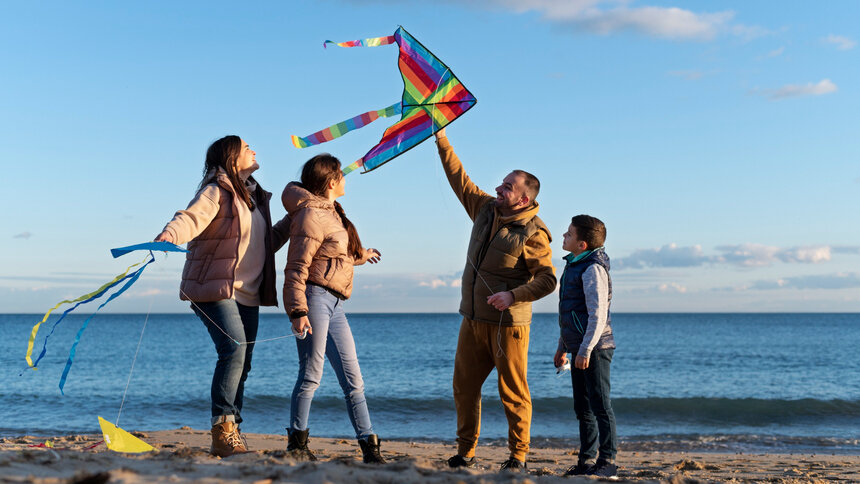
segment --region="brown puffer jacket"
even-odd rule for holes
[[[290,236],[283,294],[284,306],[288,316],[306,314],[308,309],[305,293],[307,283],[325,287],[343,299],[348,299],[352,293],[353,266],[363,264],[367,258],[356,260],[348,253],[348,233],[335,209],[333,202],[309,192],[298,183],[292,182],[285,187],[282,196],[282,202],[291,219]]]
[[[164,229],[178,245],[188,241],[186,258],[180,288],[180,299],[201,302],[209,302],[232,298],[234,294],[235,270],[240,257],[239,248],[240,231],[250,229],[240,225],[238,204],[243,202],[238,198],[226,173],[220,169],[209,177],[217,189],[207,184],[200,192],[211,193],[212,198],[199,194],[187,209],[178,211]],[[265,239],[265,259],[262,279],[259,290],[260,306],[277,306],[274,253],[287,242],[290,221],[287,216],[272,227],[269,205],[271,194],[258,186],[252,194],[257,209],[261,211],[268,228]]]

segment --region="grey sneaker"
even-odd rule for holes
[[[604,478],[607,478],[613,480],[617,480],[617,466],[616,464],[605,461],[598,460],[596,464],[588,471],[587,475]]]
[[[500,470],[504,471],[517,472],[527,472],[527,465],[525,461],[521,461],[512,457],[507,460],[501,464]]]
[[[447,460],[448,467],[455,468],[465,467],[468,468],[475,468],[477,463],[475,457],[467,459],[458,454],[456,454]]]

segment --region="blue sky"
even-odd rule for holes
[[[401,24],[446,63],[478,98],[477,106],[449,127],[448,136],[476,184],[490,192],[511,169],[524,168],[542,179],[541,216],[553,232],[554,257],[561,268],[561,236],[573,215],[588,212],[608,225],[607,251],[613,259],[614,311],[860,311],[859,124],[858,2],[672,2],[605,0],[485,0],[428,2],[352,1],[223,3],[219,2],[21,2],[6,4],[0,28],[0,138],[3,144],[3,232],[0,236],[0,306],[3,312],[43,312],[59,300],[87,293],[138,260],[110,259],[109,248],[150,240],[195,193],[207,144],[226,134],[240,134],[257,152],[259,182],[276,196],[308,157],[327,150],[350,164],[375,144],[391,120],[382,120],[330,143],[300,151],[292,146],[289,135],[306,135],[345,118],[399,101],[401,89],[394,46],[360,49],[322,49],[322,42],[390,35]],[[373,173],[349,175],[343,204],[365,242],[384,253],[382,264],[358,268],[350,311],[456,311],[470,223],[446,183],[432,142],[428,141]],[[105,310],[169,312],[188,310],[176,297],[183,257],[159,255],[138,283]],[[555,294],[536,304],[538,311],[554,311]],[[281,217],[285,210],[275,202],[272,215]],[[280,273],[286,252],[277,254]]]

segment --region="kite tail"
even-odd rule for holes
[[[323,45],[326,49],[328,44],[334,45],[347,48],[352,47],[373,47],[391,44],[396,42],[395,35],[380,37],[355,40],[337,43],[329,40],[324,41]]]
[[[90,321],[101,308],[120,295],[135,283],[146,267],[156,259],[150,251],[150,259],[141,267],[130,276],[128,281],[116,292],[112,294],[109,298],[98,307],[95,312],[86,319],[77,333],[69,354],[68,358],[59,383],[59,388],[62,394],[64,394],[64,386],[75,356],[77,346],[82,336]]]
[[[101,296],[108,290],[118,284],[126,278],[131,269],[143,263],[144,261],[131,265],[123,273],[118,275],[112,280],[104,284],[97,290],[74,299],[70,300],[64,300],[58,303],[47,312],[42,319],[33,326],[28,342],[26,358],[29,367],[35,369],[38,363],[44,355],[46,351],[47,340],[50,335],[46,336],[42,351],[37,360],[33,363],[32,356],[35,340],[40,327],[48,318],[53,311],[63,304],[77,303],[72,308],[65,311],[58,321],[55,322],[51,332],[53,335],[53,330],[66,315],[80,305],[91,301]]]
[[[398,102],[385,108],[364,113],[304,137],[292,136],[292,142],[296,148],[303,148],[327,142],[337,138],[349,132],[363,127],[382,117],[389,117],[401,114],[402,110],[402,103]]]

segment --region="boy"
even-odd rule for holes
[[[563,237],[562,248],[571,253],[564,258],[567,262],[560,283],[559,322],[561,334],[554,360],[556,368],[566,364],[568,351],[575,354],[574,367],[571,371],[575,414],[579,422],[581,445],[577,464],[569,468],[565,475],[588,475],[617,479],[615,419],[610,400],[610,365],[615,347],[609,312],[612,290],[611,280],[608,273],[610,265],[603,246],[606,235],[605,225],[599,219],[586,215],[576,215]]]

